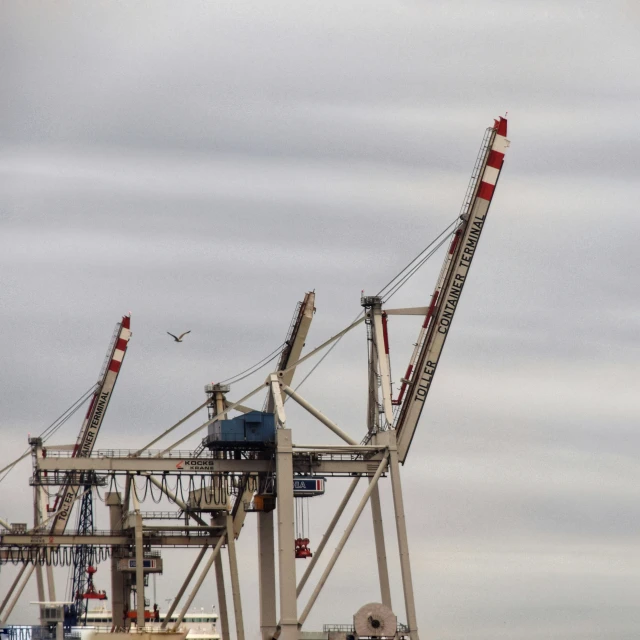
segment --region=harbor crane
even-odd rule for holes
[[[135,573],[137,612],[132,612],[140,632],[152,624],[144,609],[144,573],[157,568],[152,548],[200,548],[198,555],[186,574],[169,611],[157,630],[173,638],[210,570],[215,568],[223,640],[232,640],[227,613],[227,586],[222,572],[221,549],[227,548],[236,640],[245,640],[236,544],[246,518],[256,512],[258,532],[259,619],[262,640],[304,640],[305,625],[367,504],[371,504],[380,601],[366,602],[353,614],[352,624],[325,624],[313,640],[419,640],[401,476],[431,387],[486,223],[508,147],[506,118],[499,118],[485,132],[460,213],[443,235],[448,246],[434,292],[417,307],[388,308],[389,294],[361,295],[361,317],[302,356],[315,305],[315,294],[308,294],[297,310],[277,366],[261,383],[237,401],[229,398],[233,384],[207,384],[205,402],[142,448],[134,451],[93,451],[70,457],[50,448],[44,456],[40,442],[33,442],[33,482],[37,487],[44,477],[60,478],[62,506],[72,492],[67,478],[99,473],[109,475],[112,489],[105,496],[112,528],[106,532],[67,534],[59,517],[47,537],[14,525],[0,536],[0,562],[49,565],[78,545],[93,545],[103,560],[110,558],[114,630],[129,631],[119,625],[125,613],[123,570]],[[364,437],[356,438],[291,385],[295,369],[364,323],[368,348],[368,398]],[[295,501],[300,497],[323,495],[325,482],[337,482],[348,479],[347,489],[313,554],[306,539],[295,535]],[[396,397],[393,391],[388,319],[395,315],[420,317],[418,337]],[[404,622],[400,622],[393,605],[383,524],[387,521],[378,489],[379,480],[389,477],[400,565]],[[303,444],[295,440],[295,422],[286,414],[292,400],[339,439],[336,444]],[[151,526],[145,520],[169,516],[140,510],[147,489],[161,493],[164,499],[176,505],[186,524]],[[150,449],[206,406],[208,419],[163,449]],[[362,478],[365,486],[343,532],[328,560],[324,552]],[[426,253],[397,276],[406,281],[432,253]],[[177,447],[206,430],[206,435],[195,450],[181,450]],[[250,406],[251,398],[267,390],[267,400],[260,411]],[[176,623],[169,625],[170,618],[180,604]],[[124,480],[124,498],[118,488],[117,479]],[[312,587],[310,581],[314,572],[321,573]]]
[[[34,532],[42,532],[46,527],[50,536],[64,534],[76,502],[80,500],[77,534],[84,536],[90,535],[94,530],[92,489],[99,481],[94,471],[79,473],[70,472],[65,475],[52,507],[45,503],[44,487],[48,484],[60,484],[59,479],[43,475],[34,486]],[[124,316],[116,326],[109,347],[75,445],[70,452],[72,457],[88,457],[92,453],[110,401],[124,358],[131,335],[130,316]],[[73,604],[66,608],[66,626],[74,625],[87,607],[87,594],[84,587],[91,586],[91,597],[101,596],[93,587],[93,545],[76,545],[73,554],[73,576],[71,590]],[[42,564],[33,564],[19,591],[23,588],[35,568],[39,602],[45,602],[45,593]],[[49,602],[56,601],[55,583],[51,564],[47,562],[46,567]],[[44,456],[46,452],[39,438],[32,438],[35,456]],[[26,563],[18,576],[17,583],[27,568]],[[82,495],[77,495],[81,486],[83,490]],[[52,513],[51,517],[46,517],[45,513]],[[41,619],[43,609],[41,605]]]

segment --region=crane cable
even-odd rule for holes
[[[383,297],[383,301],[386,302],[402,288],[406,283],[447,240],[453,232],[453,228],[460,218],[456,217],[436,238],[415,257],[393,278],[379,291],[377,295]],[[297,391],[322,363],[339,343],[343,336],[341,336],[325,353],[309,372],[293,390]],[[363,315],[364,311],[361,311],[354,320],[354,323]]]
[[[234,384],[252,375],[278,357],[282,352],[287,343],[283,343],[269,354],[255,364],[241,372],[222,381],[218,384]]]
[[[47,440],[59,430],[80,408],[89,398],[96,389],[97,383],[95,383],[77,400],[45,429],[39,437],[42,438],[43,442]],[[19,457],[0,470],[0,474],[5,474],[0,477],[0,483],[4,480],[11,471],[20,461],[29,456],[31,452],[31,448],[29,448]]]
[[[408,281],[444,243],[452,233],[452,229],[459,219],[456,218],[426,247],[417,255],[376,294],[383,297],[385,303],[405,285]],[[249,377],[277,358],[286,346],[286,341],[269,354],[252,366],[237,374],[223,380],[218,384],[235,384]],[[340,337],[329,349],[297,386],[296,390],[300,387],[337,345],[341,339]],[[361,312],[355,317],[354,322],[360,318],[363,312]]]

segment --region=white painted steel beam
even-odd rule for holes
[[[276,433],[277,442],[276,459],[277,505],[278,529],[279,575],[280,611],[280,624],[282,640],[298,640],[298,626],[296,592],[294,513],[293,474],[291,439],[292,435],[290,429],[278,429]]]
[[[124,614],[125,610],[125,604],[129,605],[130,593],[125,594],[125,578],[123,572],[119,571],[117,567],[120,556],[120,547],[114,544],[111,548],[110,568],[111,566],[111,591],[110,595],[113,625],[125,627],[125,621]],[[123,506],[120,494],[117,492],[110,492],[106,494],[105,503],[109,510],[109,521],[112,532],[121,532],[122,528],[123,514]]]
[[[274,511],[259,511],[257,515],[258,534],[259,574],[259,588],[260,624],[262,640],[270,640],[276,629],[277,622],[276,611],[276,585],[275,564]]]
[[[10,588],[9,588],[5,597],[0,605],[0,615],[1,615],[10,599],[13,593],[25,572],[27,568],[26,564],[21,567],[16,576]]]
[[[135,549],[136,569],[135,573],[136,577],[136,593],[137,615],[136,626],[139,631],[143,629],[145,625],[144,565],[143,531],[142,522],[142,517],[140,511],[140,505],[134,488],[132,495],[135,512]]]
[[[234,610],[234,614],[236,629],[236,636],[237,640],[245,640],[244,627],[239,578],[237,558],[236,553],[234,529],[233,517],[228,514],[226,519],[227,527],[227,545],[229,561],[231,586]]]
[[[344,432],[340,427],[330,420],[323,414],[288,386],[284,385],[282,387],[282,391],[310,413],[337,435],[350,445],[358,446],[359,442]]]
[[[216,556],[214,566],[218,599],[219,620],[221,625],[221,632],[222,640],[230,640],[230,630],[226,595],[226,591],[223,568],[222,557],[220,553]]]
[[[371,494],[371,507],[375,542],[378,571],[382,604],[392,609],[391,594],[388,569],[382,517],[379,490],[377,483]]]
[[[101,534],[83,535],[65,534],[58,536],[40,536],[12,534],[5,536],[0,536],[0,557],[4,560],[12,557],[10,547],[19,546],[37,548],[83,545],[105,546],[134,544],[134,537],[132,533],[113,532],[109,534]],[[205,544],[215,544],[220,535],[163,535],[159,532],[143,536],[146,544],[153,546],[178,547],[201,546]],[[13,557],[17,558],[14,552]]]
[[[199,458],[172,459],[130,458],[48,458],[43,459],[39,466],[41,471],[85,471],[90,470],[120,473],[143,473],[151,475],[157,473],[202,473],[206,474],[247,473],[267,473],[273,469],[273,460],[243,460]],[[366,473],[368,469],[368,461],[345,459],[319,459],[312,470],[317,473],[335,473],[348,475],[354,473]],[[294,457],[294,466],[301,471],[306,471],[306,458],[304,464]],[[186,468],[192,460],[203,464],[193,469]],[[295,448],[295,454],[305,455],[308,450]],[[353,452],[366,451],[366,449],[355,446]],[[184,463],[181,469],[176,468],[180,463]],[[312,449],[307,453],[318,453]]]
[[[417,625],[417,620],[412,579],[405,514],[404,509],[397,449],[395,445],[395,432],[391,431],[389,435],[389,461],[396,525],[399,552],[407,623],[409,627],[410,640],[419,640]]]
[[[428,311],[428,307],[421,307],[402,308],[392,309],[385,309],[385,313],[388,315],[416,315],[425,316]]]
[[[378,370],[380,378],[380,385],[382,393],[382,403],[385,416],[388,424],[393,424],[393,412],[391,383],[390,366],[389,359],[385,345],[382,314],[381,306],[376,305],[371,308],[373,319],[373,336],[375,343],[375,350],[378,360]]]
[[[284,428],[286,425],[286,416],[284,410],[284,406],[280,389],[280,384],[278,379],[278,375],[274,373],[270,375],[271,397],[273,401],[276,419],[280,427]]]
[[[14,597],[9,604],[6,610],[0,619],[0,628],[4,627],[12,612],[14,608],[21,596],[23,591],[31,576],[35,572],[35,567],[33,564],[27,571],[26,575],[24,577],[22,584],[19,585],[15,593]]]

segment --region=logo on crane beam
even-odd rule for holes
[[[179,461],[176,465],[176,469],[183,471],[194,471],[207,472],[214,471],[214,462],[210,460],[204,459],[188,459]]]

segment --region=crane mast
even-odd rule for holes
[[[507,120],[500,117],[494,125],[486,130],[463,205],[461,214],[422,325],[396,404],[401,406],[395,422],[399,458],[401,462],[405,460],[431,386],[432,382],[484,225],[509,143],[507,139]]]
[[[117,380],[131,334],[130,327],[130,316],[124,316],[121,322],[117,324],[96,388],[83,423],[75,446],[72,453],[72,457],[89,457],[93,449]],[[50,528],[50,535],[60,535],[65,531],[78,491],[78,485],[71,477],[62,487],[56,498],[52,511],[57,512]]]

